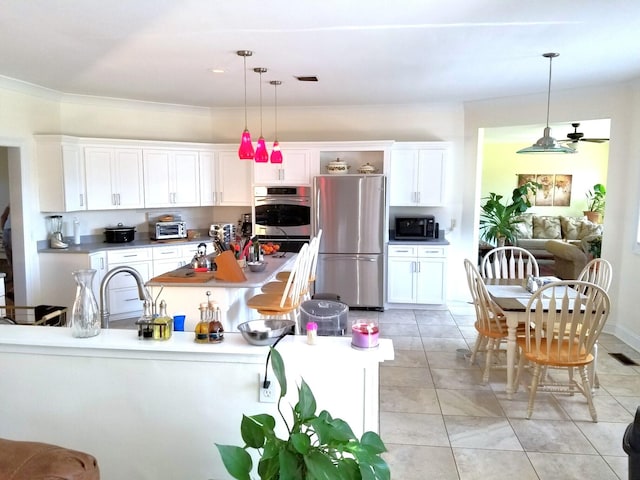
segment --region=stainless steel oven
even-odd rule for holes
[[[311,234],[311,187],[303,186],[260,186],[254,188],[255,221],[255,233],[261,241],[270,241],[280,243],[280,250],[286,252],[297,252],[304,243],[308,242]]]

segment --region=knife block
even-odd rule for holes
[[[230,282],[242,282],[247,280],[234,255],[230,250],[226,250],[215,257],[214,259],[217,269],[215,273],[215,279]]]

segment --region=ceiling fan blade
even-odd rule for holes
[[[609,139],[607,138],[581,138],[580,141],[583,141],[595,143],[604,143],[609,141]]]

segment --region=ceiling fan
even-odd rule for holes
[[[567,134],[568,140],[564,140],[563,142],[568,143],[578,143],[579,141],[583,141],[597,143],[603,143],[609,141],[609,138],[585,138],[583,132],[578,132],[578,128],[580,125],[580,123],[572,123],[572,128],[573,126],[575,131]]]

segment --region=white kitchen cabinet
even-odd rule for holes
[[[252,202],[251,185],[251,176],[254,162],[245,160],[239,160],[237,150],[226,151],[200,151],[200,206],[250,206]]]
[[[152,276],[155,277],[184,266],[188,263],[185,259],[184,246],[180,245],[173,245],[169,246],[153,247],[152,251],[153,265],[153,272]],[[189,262],[193,257],[192,255],[188,257]]]
[[[131,209],[144,207],[144,198],[142,148],[131,148],[87,146],[84,150],[87,197],[87,210]]]
[[[185,206],[196,206],[200,205],[199,160],[198,151],[163,149],[143,149],[144,203],[146,208]]]
[[[254,181],[254,185],[311,185],[313,176],[318,174],[319,166],[319,154],[317,150],[297,149],[290,149],[282,148],[283,160],[283,164],[261,163],[257,163],[253,162]]]
[[[81,150],[76,140],[56,135],[35,136],[36,144],[36,153],[39,184],[39,192],[40,210],[44,212],[66,212],[86,210],[85,171]]]
[[[118,320],[139,317],[142,312],[143,303],[139,296],[137,284],[131,275],[123,272],[115,275],[111,278],[108,288],[108,307],[110,315],[110,320]],[[138,271],[145,283],[152,277],[152,253],[153,247],[145,248],[120,249],[107,251],[107,262],[108,270],[122,266],[131,267]]]
[[[89,253],[57,253],[43,252],[39,254],[41,291],[39,303],[67,307],[69,321],[76,292],[76,283],[72,274],[73,271],[83,269],[93,269],[97,270],[92,283],[92,290],[99,307],[100,285],[107,271],[106,256],[104,251]]]
[[[388,303],[423,304],[444,304],[446,300],[446,293],[445,288],[446,282],[447,246],[438,245],[431,246],[418,244],[409,245],[388,245],[388,264],[387,299]]]
[[[448,151],[446,147],[438,146],[431,148],[404,146],[400,144],[392,149],[389,164],[389,190],[390,206],[443,206],[445,199],[445,181],[446,163]]]

